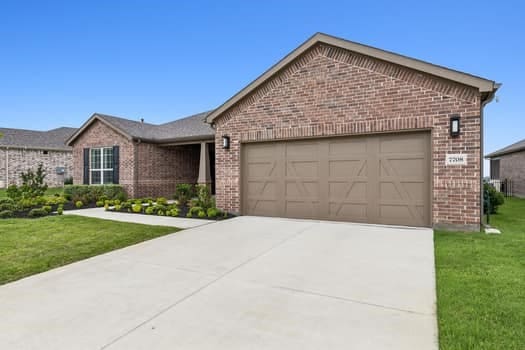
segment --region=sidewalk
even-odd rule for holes
[[[216,222],[217,221],[211,220],[195,219],[176,217],[172,217],[149,215],[136,214],[105,211],[104,208],[93,208],[89,209],[71,210],[64,211],[64,215],[74,215],[104,219],[125,222],[137,223],[141,224],[154,225],[176,227],[185,229],[188,228],[196,227]]]

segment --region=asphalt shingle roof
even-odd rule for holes
[[[61,127],[47,131],[40,131],[20,129],[4,128],[0,128],[0,134],[3,134],[0,138],[0,147],[24,148],[54,150],[71,150],[71,148],[64,143],[78,129],[67,127]]]
[[[211,112],[204,112],[170,122],[158,125],[144,122],[136,121],[114,116],[97,113],[94,114],[117,129],[134,138],[160,143],[188,138],[209,138],[213,137],[215,133],[211,125],[205,122],[205,118]]]
[[[522,140],[508,146],[491,153],[485,156],[485,158],[492,158],[519,151],[525,150],[525,139]]]

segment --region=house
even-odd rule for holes
[[[485,158],[490,159],[490,178],[493,180],[510,180],[512,184],[512,195],[520,197],[525,197],[525,139],[484,156]]]
[[[318,33],[304,43],[223,104],[212,111],[162,125],[154,125],[95,114],[68,142],[74,149],[74,180],[78,183],[100,183],[102,178],[125,185],[132,196],[172,193],[177,182],[209,183],[215,186],[217,207],[239,214],[320,219],[472,230],[478,230],[481,222],[482,152],[482,115],[484,105],[490,102],[499,86],[493,81],[327,35]]]
[[[4,128],[0,128],[0,172],[0,188],[4,188],[12,184],[21,184],[20,174],[30,169],[35,170],[38,164],[42,163],[47,173],[45,180],[49,187],[59,187],[64,185],[64,180],[72,174],[73,163],[72,162],[72,148],[66,145],[65,142],[76,129],[67,127],[61,127],[47,131],[39,131],[19,129]]]
[[[197,183],[210,185],[214,190],[214,167],[215,163],[214,130],[204,120],[208,112],[205,112],[160,125],[151,124],[143,121],[134,121],[114,116],[96,113],[77,130],[66,142],[73,147],[74,184],[121,184],[131,197],[160,196],[173,196],[177,183]]]

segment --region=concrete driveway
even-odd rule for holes
[[[437,349],[433,242],[431,230],[254,217],[241,217],[191,229],[76,263],[0,287],[0,349],[186,349]]]

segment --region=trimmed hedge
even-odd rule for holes
[[[93,203],[98,201],[113,200],[117,199],[121,201],[126,201],[127,196],[122,186],[118,185],[68,185],[64,187],[64,197],[69,200],[75,203],[79,201],[86,203]]]

